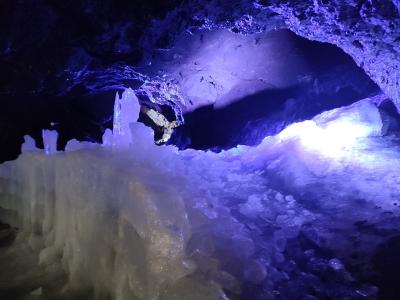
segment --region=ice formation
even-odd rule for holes
[[[365,99],[350,106],[323,113],[312,120],[291,125],[276,136],[268,137],[257,147],[241,146],[218,154],[192,150],[178,151],[172,146],[155,146],[150,129],[137,121],[139,106],[134,91],[127,89],[116,101],[113,133],[106,132],[103,145],[87,144],[71,141],[65,153],[54,151],[54,133],[44,132],[46,153],[35,149],[33,141],[27,136],[22,155],[17,160],[0,164],[0,218],[18,230],[14,244],[0,251],[0,264],[10,269],[0,282],[8,282],[10,296],[22,291],[34,299],[57,297],[64,299],[115,299],[120,300],[143,299],[294,299],[299,295],[306,299],[329,297],[333,299],[357,298],[374,299],[378,291],[374,285],[361,284],[356,273],[348,270],[348,266],[370,258],[362,255],[352,261],[346,254],[349,248],[358,251],[377,246],[384,238],[371,231],[350,239],[352,225],[365,221],[372,226],[390,226],[381,223],[385,215],[399,215],[394,203],[399,196],[400,177],[398,173],[400,163],[397,138],[381,136],[382,120],[373,99]]]

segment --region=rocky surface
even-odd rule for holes
[[[341,0],[331,1],[316,0],[314,1],[287,1],[283,4],[271,5],[271,9],[283,17],[287,26],[296,33],[310,39],[331,43],[336,45],[352,56],[356,63],[364,69],[367,73],[395,103],[398,109],[400,108],[400,64],[399,60],[400,54],[400,2],[396,0],[392,1],[345,1]]]
[[[169,56],[170,50],[176,48],[182,34],[195,35],[202,30],[209,35],[216,30],[227,29],[236,34],[257,34],[287,28],[305,38],[337,45],[352,57],[394,102],[400,108],[399,67],[400,35],[399,0],[382,1],[340,0],[331,1],[317,0],[254,1],[244,0],[228,1],[224,0],[158,1],[97,1],[63,2],[47,0],[9,1],[0,2],[0,99],[5,109],[0,128],[3,144],[8,144],[13,149],[19,149],[23,134],[30,133],[39,137],[41,132],[28,132],[36,128],[51,127],[49,123],[61,124],[78,122],[80,130],[69,125],[58,130],[67,131],[69,136],[98,142],[105,127],[109,127],[113,97],[108,95],[126,87],[132,87],[143,100],[173,107],[178,118],[190,103],[181,93],[181,83],[176,81],[177,69],[173,67],[174,57]],[[160,56],[170,64],[169,69],[159,67],[155,62]],[[92,102],[108,97],[108,102],[95,107]],[[26,107],[26,116],[21,120],[18,107]],[[11,159],[15,150],[10,150],[5,157]],[[37,122],[37,116],[42,114],[41,120]]]
[[[287,28],[306,38],[335,44],[348,53],[395,102],[400,106],[399,77],[400,34],[399,1],[367,1],[345,0],[325,1],[319,0],[298,1],[294,0],[278,1],[217,1],[187,1],[182,4],[178,1],[133,1],[128,4],[117,1],[83,1],[78,5],[68,2],[43,1],[5,1],[1,3],[0,62],[2,71],[0,90],[2,95],[21,93],[39,93],[61,94],[70,92],[75,88],[79,93],[141,85],[147,78],[129,69],[149,60],[158,51],[170,49],[182,32],[193,32],[199,29],[229,28],[234,33],[249,33],[264,32],[280,28]]]
[[[188,21],[176,22],[177,15],[192,15],[194,20],[199,22],[198,27],[203,28],[225,27],[236,33],[251,33],[267,31],[280,28],[288,28],[297,34],[309,39],[334,44],[342,49],[351,56],[396,104],[400,108],[400,67],[399,63],[400,43],[400,6],[399,1],[374,1],[338,0],[332,1],[314,0],[300,1],[296,0],[276,1],[265,1],[261,0],[253,1],[217,1],[197,1],[187,2],[185,7],[180,7],[180,13],[172,13],[175,18],[166,18],[163,22],[163,28],[169,28],[161,33],[158,29],[156,37],[162,37],[171,32],[169,27],[164,25],[174,19],[172,33],[185,26],[189,31],[192,27]]]

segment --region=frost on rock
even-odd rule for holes
[[[66,151],[47,155],[32,148],[32,144],[27,137],[22,155],[16,160],[0,165],[0,219],[18,229],[15,242],[0,251],[0,266],[7,271],[0,274],[0,290],[12,294],[15,289],[33,293],[40,299],[55,297],[62,299],[198,299],[294,299],[299,296],[339,299],[356,298],[361,293],[374,300],[378,291],[373,282],[365,282],[355,266],[368,263],[376,247],[387,238],[379,234],[381,228],[398,235],[398,223],[384,223],[388,212],[396,217],[399,213],[394,204],[400,195],[399,144],[397,138],[380,136],[382,121],[373,99],[366,99],[351,106],[324,113],[309,121],[289,126],[279,135],[267,138],[257,147],[242,146],[219,154],[192,150],[178,151],[172,146],[155,146],[150,129],[137,122],[138,104],[134,93],[128,90],[116,99],[117,106],[114,131],[104,134],[105,144],[80,147],[76,141],[70,143]],[[352,238],[354,224],[366,225],[375,229]],[[334,139],[341,141],[334,149],[313,141],[310,133],[335,147]],[[363,254],[350,258],[348,248]],[[350,136],[340,140],[339,131]]]

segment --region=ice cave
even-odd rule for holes
[[[400,295],[400,0],[93,0],[71,1],[41,0],[3,0],[0,6],[0,300],[368,300],[399,300]]]

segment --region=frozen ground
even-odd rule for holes
[[[397,292],[390,265],[397,261],[390,251],[400,235],[399,196],[400,140],[393,136],[383,136],[381,115],[376,107],[377,99],[365,99],[350,106],[324,113],[309,121],[291,125],[276,136],[267,138],[257,147],[239,147],[219,154],[192,150],[178,151],[172,146],[154,146],[150,129],[130,120],[137,118],[138,108],[135,95],[128,89],[116,104],[114,134],[106,132],[103,145],[70,142],[66,152],[57,153],[54,149],[55,134],[45,131],[46,153],[36,150],[27,136],[22,155],[16,160],[0,165],[0,268],[0,299],[202,299],[372,299],[392,296]]]

